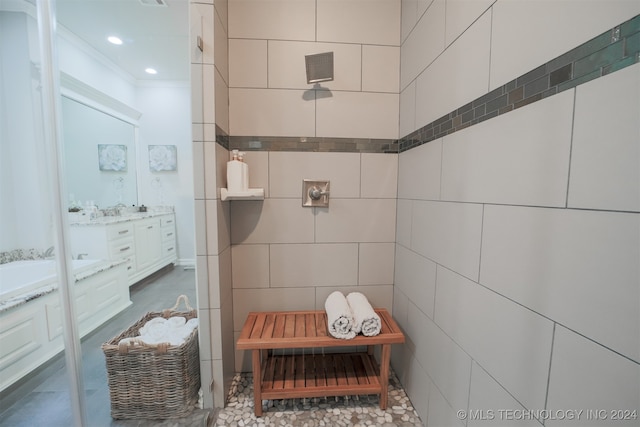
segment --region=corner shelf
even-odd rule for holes
[[[231,192],[226,188],[221,188],[221,201],[234,200],[264,200],[264,188],[251,188],[246,191],[240,192]]]

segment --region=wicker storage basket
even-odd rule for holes
[[[101,346],[105,354],[111,405],[111,416],[115,419],[162,419],[183,417],[189,414],[197,403],[200,386],[199,354],[197,328],[193,330],[183,345],[175,346],[167,344],[149,345],[139,342],[133,345],[119,344],[122,339],[139,336],[139,330],[147,322],[156,317],[170,318],[176,316],[184,316],[187,321],[197,316],[197,311],[190,307],[187,296],[181,295],[173,308],[158,312],[149,312],[137,322],[119,335]],[[184,312],[176,311],[182,299],[188,311]]]

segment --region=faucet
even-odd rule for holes
[[[86,253],[80,253],[82,254],[78,254],[76,259],[79,260],[85,259],[83,258],[89,255]]]
[[[51,246],[44,252],[43,256],[45,259],[49,259],[54,258],[54,248],[55,247]]]

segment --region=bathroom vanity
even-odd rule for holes
[[[71,248],[74,256],[112,260],[125,260],[128,274],[128,282],[130,286],[166,266],[177,261],[176,242],[175,216],[174,212],[152,212],[131,213],[120,216],[107,216],[84,222],[71,223]]]

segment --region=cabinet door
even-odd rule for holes
[[[153,218],[141,221],[135,226],[136,265],[138,273],[139,272],[153,265],[158,262],[162,255],[162,238],[160,226],[160,220],[156,218]]]

